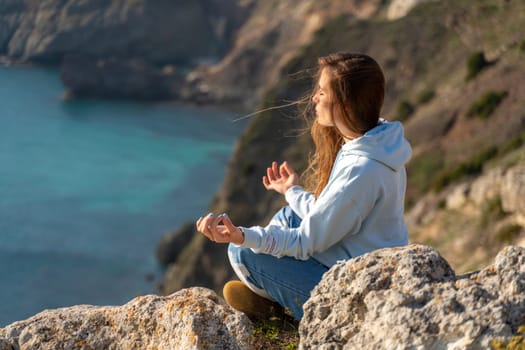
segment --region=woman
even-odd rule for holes
[[[311,127],[311,132],[316,148],[308,169],[306,184],[311,193],[299,186],[298,176],[286,162],[279,166],[274,161],[263,178],[265,188],[283,194],[289,205],[277,213],[267,227],[236,227],[225,213],[217,216],[211,213],[196,222],[198,230],[212,241],[230,244],[228,252],[231,264],[241,281],[228,282],[224,288],[224,297],[230,305],[252,317],[266,317],[274,301],[290,309],[296,319],[300,319],[303,313],[302,306],[309,297],[311,291],[329,268],[338,262],[353,258],[376,249],[407,244],[407,229],[403,218],[406,183],[405,165],[411,154],[411,148],[404,136],[402,125],[398,122],[388,122],[379,118],[385,91],[385,81],[381,68],[371,57],[362,54],[336,53],[319,59],[318,84],[312,96],[316,117]]]

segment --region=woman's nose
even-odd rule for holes
[[[313,95],[312,98],[312,102],[315,104],[319,103],[318,102],[318,97],[317,93]]]

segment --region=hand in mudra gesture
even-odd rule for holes
[[[221,214],[216,216],[212,213],[210,213],[204,217],[199,218],[196,223],[197,230],[213,242],[220,243],[227,243],[242,244],[244,241],[244,235],[241,229],[233,224],[227,214]]]
[[[263,184],[267,190],[273,190],[279,193],[284,195],[285,192],[291,187],[299,184],[299,178],[297,174],[288,164],[285,160],[279,167],[277,162],[272,162],[272,166],[267,168],[267,173],[262,179]]]

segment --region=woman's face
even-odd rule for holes
[[[330,80],[330,76],[327,68],[324,68],[321,72],[316,92],[313,97],[312,100],[315,105],[316,116],[318,124],[327,127],[336,127],[337,129],[342,135],[345,140],[350,140],[360,136],[354,132],[345,124],[344,119],[340,114],[337,114],[337,109],[333,109],[333,100],[332,91],[329,84]]]
[[[323,126],[334,126],[332,111],[332,99],[331,92],[329,84],[330,78],[326,68],[324,68],[321,72],[316,91],[312,99],[313,103],[315,104],[315,108],[317,120],[318,123]]]

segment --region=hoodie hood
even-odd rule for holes
[[[411,146],[404,136],[403,125],[397,121],[389,122],[381,118],[379,124],[375,127],[367,132],[361,137],[349,141],[342,146],[342,155],[349,154],[363,156],[381,163],[393,170],[397,171],[404,166],[406,162],[410,159],[412,152]]]

